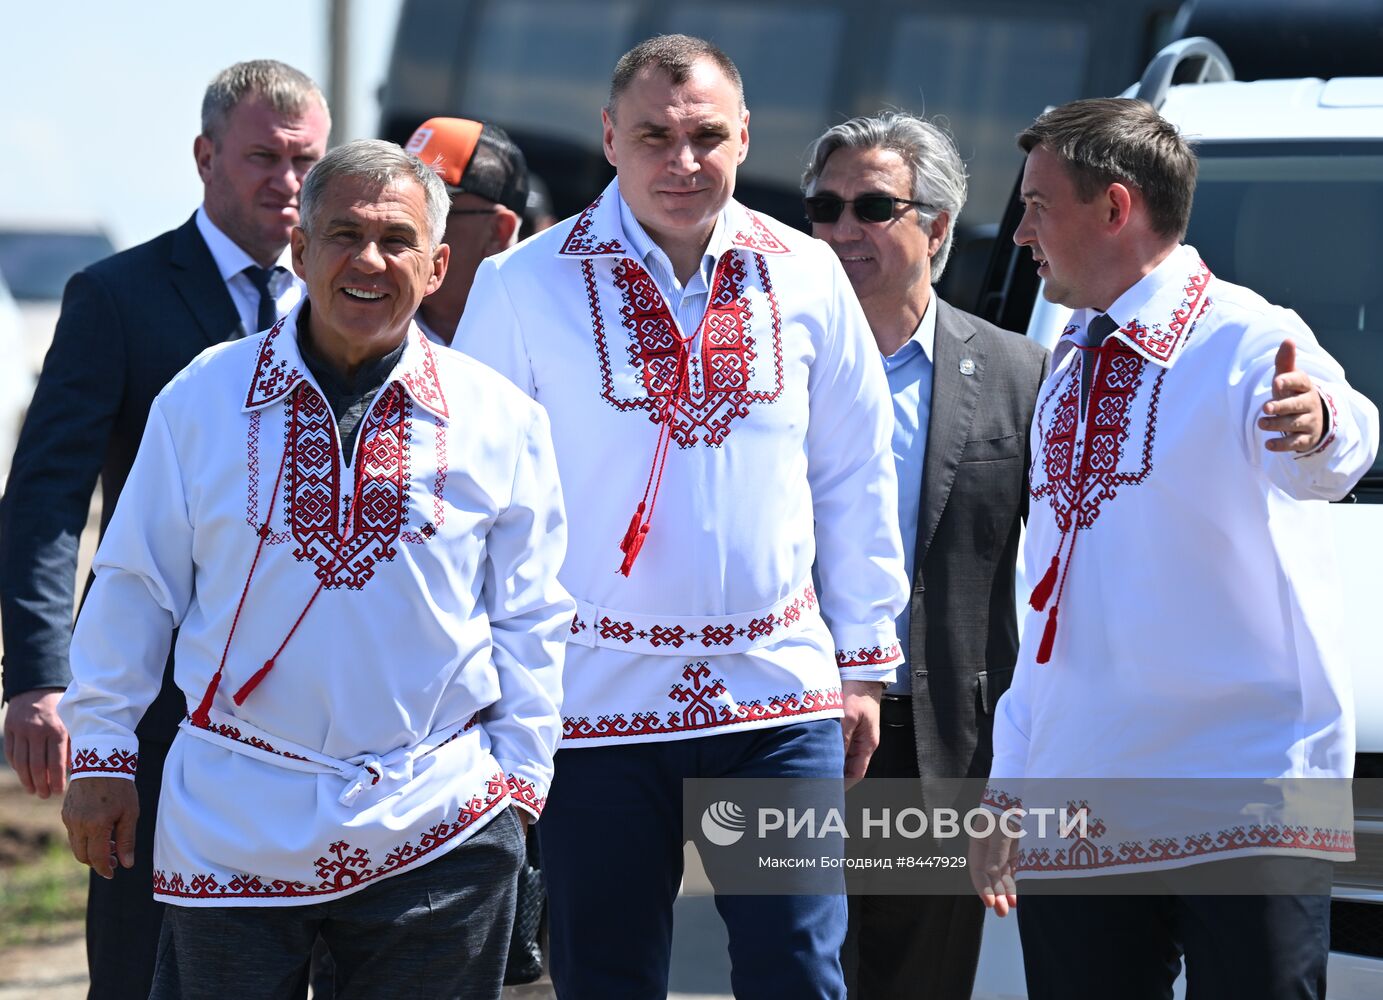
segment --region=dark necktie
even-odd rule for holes
[[[1104,312],[1094,317],[1089,323],[1087,329],[1089,347],[1096,348],[1100,347],[1107,336],[1118,329],[1118,324]],[[1081,383],[1081,408],[1083,414],[1087,403],[1094,372],[1094,361],[1088,353],[1082,356]]]
[[[270,288],[271,279],[280,268],[276,267],[262,268],[251,264],[242,271],[259,292],[259,298],[256,333],[272,326],[277,321],[277,305],[276,300]]]

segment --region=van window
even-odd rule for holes
[[[465,68],[461,108],[447,113],[465,113],[504,123],[507,129],[522,129],[598,147],[600,138],[600,110],[606,102],[611,68],[628,47],[627,42],[635,13],[635,0],[576,1],[558,4],[539,0],[508,0],[503,4],[489,4],[475,26],[480,35]]]
[[[843,28],[843,11],[836,9],[778,6],[752,8],[742,2],[699,5],[675,10],[667,19],[666,30],[708,39],[727,52],[742,73],[750,113],[751,151],[739,174],[745,178],[772,181],[795,180],[802,172],[809,143],[828,125],[829,94],[835,77]]]
[[[1088,29],[1081,21],[1057,16],[1029,17],[1001,16],[990,10],[982,17],[978,14],[924,14],[901,17],[891,31],[894,37],[885,93],[861,101],[858,113],[871,113],[887,105],[918,113],[945,115],[970,176],[965,222],[972,225],[997,222],[1023,160],[1014,138],[1049,105],[1059,105],[1082,95],[1087,72]]]
[[[1383,407],[1383,282],[1379,278],[1379,262],[1383,260],[1383,143],[1372,141],[1264,145],[1256,143],[1203,143],[1199,149],[1199,179],[1187,238],[1218,276],[1252,289],[1271,302],[1295,310],[1345,370],[1351,384]],[[1371,469],[1370,478],[1383,474],[1382,459]]]

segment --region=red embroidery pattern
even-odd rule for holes
[[[564,718],[563,738],[570,740],[612,737],[642,736],[701,730],[745,722],[775,719],[842,709],[842,698],[839,688],[784,694],[770,698],[766,704],[760,701],[738,703],[728,697],[723,678],[712,679],[708,662],[689,663],[681,673],[686,685],[676,682],[669,691],[668,698],[687,707],[682,710],[668,711],[661,719],[658,711],[634,713],[631,720],[620,714],[599,717],[593,725],[587,717]]]
[[[139,756],[138,752],[114,749],[104,756],[94,748],[71,752],[70,772],[73,776],[90,773],[116,773],[132,775],[136,774]]]
[[[448,463],[447,446],[447,426],[439,422],[435,426],[435,472],[432,492],[433,508],[431,520],[418,529],[403,532],[401,536],[402,540],[411,544],[425,544],[445,523],[445,509],[444,497]]]
[[[1053,396],[1059,395],[1049,417],[1039,416],[1047,428],[1041,458],[1046,479],[1029,491],[1034,499],[1049,497],[1058,528],[1064,532],[1071,528],[1073,515],[1077,528],[1086,529],[1098,518],[1102,502],[1113,499],[1119,486],[1142,484],[1151,470],[1158,401],[1166,371],[1159,368],[1153,384],[1142,448],[1142,463],[1137,472],[1117,472],[1129,431],[1132,406],[1149,363],[1129,345],[1109,340],[1099,351],[1102,362],[1095,375],[1088,400],[1084,447],[1078,469],[1075,465],[1076,438],[1079,428],[1080,364],[1069,365],[1064,379],[1052,387],[1042,405],[1044,415]],[[1088,356],[1081,363],[1094,363]]]
[[[296,367],[289,368],[288,358],[275,359],[274,343],[284,327],[285,319],[280,319],[264,337],[261,342],[255,370],[246,399],[246,407],[257,406],[275,399],[284,394],[304,376]]]
[[[257,409],[251,412],[247,438],[247,506],[246,521],[257,533],[263,532],[267,544],[274,545],[283,543],[290,536],[289,532],[271,532],[268,527],[268,512],[262,517],[259,510],[259,442],[262,411]]]
[[[296,392],[287,411],[287,437],[288,459],[283,493],[291,532],[298,545],[293,554],[299,560],[311,559],[324,586],[329,589],[343,587],[358,590],[372,577],[377,560],[389,561],[398,553],[393,544],[400,538],[406,513],[408,473],[408,443],[411,402],[397,385],[389,385],[371,409],[362,428],[355,472],[357,481],[355,510],[343,509],[340,462],[335,434],[336,420],[320,395],[309,388]],[[348,533],[342,528],[345,521],[351,522]]]
[[[772,635],[775,631],[796,624],[804,612],[815,610],[817,603],[814,587],[806,586],[802,595],[785,605],[781,614],[769,613],[759,618],[752,618],[747,625],[737,625],[733,622],[713,623],[694,629],[679,624],[671,625],[656,624],[638,629],[629,621],[603,616],[595,625],[601,639],[611,639],[629,644],[637,640],[647,640],[652,646],[679,649],[686,643],[698,642],[705,648],[732,645],[736,638],[755,640]],[[579,616],[573,619],[571,634],[578,634],[590,627]]]
[[[1322,391],[1318,390],[1328,406],[1330,414],[1330,429],[1319,444],[1315,448],[1308,452],[1295,455],[1295,459],[1301,459],[1319,454],[1329,447],[1336,437],[1339,420],[1336,404],[1332,396]]]
[[[445,419],[449,414],[447,403],[442,392],[436,364],[436,358],[431,344],[425,337],[419,337],[416,342],[421,348],[422,358],[421,363],[403,372],[400,377],[414,397],[425,406]]]
[[[226,723],[207,724],[206,728],[211,732],[266,752],[301,761],[308,761],[306,757],[278,749],[266,741],[258,737],[243,735],[239,728]]]
[[[1165,362],[1169,360],[1188,329],[1192,316],[1199,311],[1201,299],[1211,277],[1208,267],[1202,262],[1198,262],[1198,269],[1185,287],[1185,298],[1181,306],[1174,311],[1172,320],[1165,330],[1156,323],[1150,328],[1134,321],[1120,331],[1126,337],[1141,348],[1146,354],[1159,361]]]
[[[626,252],[623,246],[616,238],[596,244],[590,235],[593,224],[595,212],[603,197],[598,198],[581,213],[568,235],[559,253],[565,255],[599,255]]]
[[[780,311],[760,257],[756,267],[772,311],[775,379],[772,391],[749,389],[756,354],[754,338],[749,333],[752,311],[744,292],[747,274],[746,264],[738,253],[727,252],[718,264],[702,326],[700,355],[692,355],[653,279],[640,264],[626,257],[614,265],[613,280],[624,301],[619,314],[630,336],[628,358],[639,373],[645,395],[623,400],[616,395],[592,265],[582,262],[601,374],[603,398],[620,410],[646,409],[654,423],[668,423],[670,437],[685,449],[703,439],[712,447],[723,443],[733,421],[748,414],[751,403],[775,401],[783,389]]]
[[[245,872],[222,882],[213,874],[189,875],[158,870],[154,872],[154,890],[156,895],[184,898],[273,898],[306,897],[337,893],[394,873],[418,861],[461,834],[509,797],[504,775],[498,774],[488,780],[484,796],[476,795],[460,807],[454,820],[441,822],[422,834],[415,846],[410,840],[394,847],[377,866],[365,848],[353,848],[344,840],[331,843],[314,864],[319,881],[315,884],[282,880],[266,880]]]
[[[749,219],[749,230],[741,230],[732,239],[733,245],[742,246],[761,254],[781,254],[790,252],[790,248],[775,236],[754,212],[746,212]]]
[[[981,801],[983,805],[1003,811],[1014,810],[1021,810],[1023,807],[1021,799],[992,786],[986,786],[982,794]]]
[[[838,668],[887,666],[902,658],[900,643],[896,642],[887,647],[873,647],[850,650],[841,650],[836,652],[836,660]]]
[[[531,782],[514,775],[507,775],[508,791],[515,802],[522,804],[530,809],[536,814],[541,814],[546,802],[547,796],[538,797],[535,785]]]
[[[1015,866],[1017,871],[1078,871],[1179,860],[1253,848],[1304,850],[1346,854],[1354,850],[1353,832],[1348,830],[1252,824],[1205,832],[1178,838],[1155,838],[1123,842],[1116,847],[1092,843],[1092,839],[1077,838],[1071,847],[1056,850],[1038,848],[1019,850]],[[1099,837],[1104,834],[1104,825],[1097,822],[1087,826],[1087,832]]]

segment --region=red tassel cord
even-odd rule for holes
[[[267,520],[257,531],[259,540],[226,641],[219,666],[207,688],[197,709],[190,717],[192,724],[200,728],[208,728],[210,709],[225,669],[229,651],[265,541],[271,534]],[[318,585],[277,649],[249,679],[233,694],[233,702],[240,706],[276,665],[276,661],[300,626],[330,577],[342,561],[339,552],[337,556],[320,569]],[[357,462],[355,491],[349,500],[345,518],[348,526],[357,508],[362,480],[361,463]],[[286,441],[283,455],[267,509],[272,512],[287,458],[288,446]]]
[[[1054,555],[1048,568],[1043,577],[1032,591],[1029,602],[1030,606],[1037,611],[1042,611],[1050,598],[1055,587],[1058,573],[1060,545],[1059,543],[1058,555]]]
[[[1055,604],[1048,616],[1039,648],[1036,658],[1036,663],[1045,664],[1049,662],[1054,644],[1058,618],[1058,608]]]

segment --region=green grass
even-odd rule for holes
[[[75,861],[65,843],[55,841],[47,845],[42,853],[32,860],[14,867],[0,870],[0,948],[21,944],[40,943],[64,939],[80,932],[85,913],[88,869]]]

